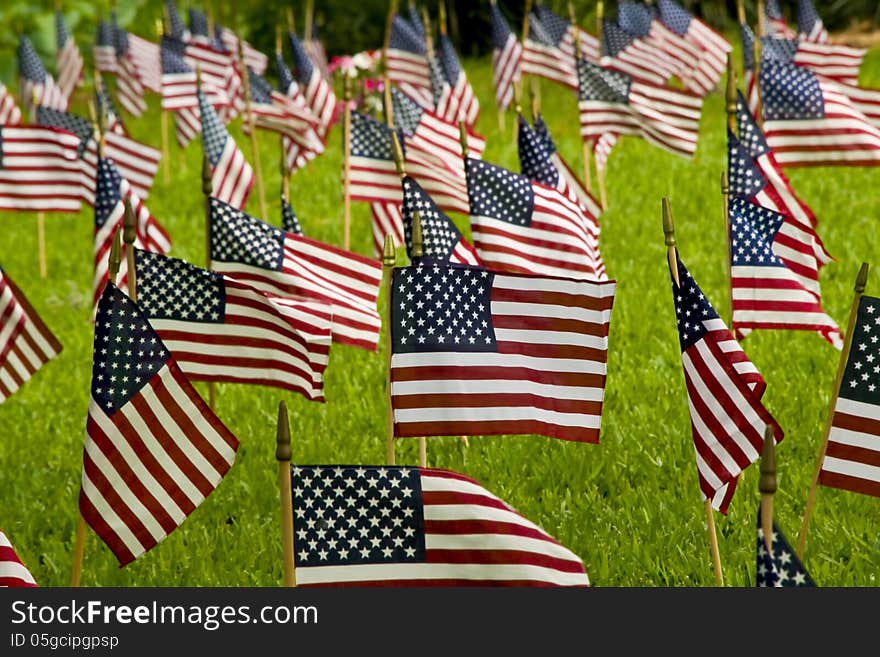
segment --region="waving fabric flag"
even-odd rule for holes
[[[174,0],[164,0],[164,11],[169,23],[170,36],[182,41],[188,41],[191,36],[187,27],[180,15]]]
[[[386,71],[390,82],[398,86],[421,106],[427,109],[433,109],[434,105],[424,33],[419,34],[403,16],[395,15],[391,22],[389,43],[387,51]]]
[[[841,349],[843,342],[840,328],[821,308],[817,292],[807,288],[799,276],[788,267],[779,253],[799,264],[796,255],[798,236],[785,229],[787,217],[741,198],[730,198],[729,211],[731,278],[733,313],[732,328],[739,339],[755,329],[815,330],[837,349]]]
[[[815,587],[815,583],[774,521],[771,542],[771,550],[767,549],[761,522],[761,512],[759,506],[757,524],[756,561],[756,587]]]
[[[22,562],[8,538],[2,530],[0,530],[0,587],[17,587],[28,588],[37,587],[37,584],[33,576],[27,568]]]
[[[0,125],[7,126],[17,125],[21,123],[22,119],[21,111],[17,105],[13,94],[9,93],[4,84],[0,83]]]
[[[120,104],[135,117],[141,116],[147,107],[144,97],[144,87],[140,77],[137,65],[130,48],[128,33],[119,26],[114,12],[112,16],[112,28],[113,43],[117,64],[116,72],[117,78],[117,91]]]
[[[163,111],[174,111],[175,125],[175,135],[179,145],[184,148],[197,135],[201,132],[201,125],[196,71],[184,60],[185,44],[163,35],[161,44],[162,84],[162,97],[161,106]],[[224,108],[229,105],[229,99],[225,89],[219,88],[202,80],[201,91],[216,108]]]
[[[797,25],[798,23],[798,38],[819,43],[827,43],[830,41],[828,33],[811,0],[798,0]]]
[[[599,43],[597,38],[577,26],[573,26],[566,20],[542,4],[538,4],[528,17],[528,32],[523,44],[522,67],[522,74],[529,74],[548,79],[573,89],[577,89],[576,56],[575,49],[576,41],[580,43],[580,55],[594,61],[599,60]]]
[[[579,66],[580,89],[579,100],[581,135],[586,142],[596,139],[607,133],[638,136],[677,155],[692,157],[696,152],[703,98],[694,94],[668,86],[660,86],[641,81],[618,72],[604,69],[581,58]]]
[[[616,282],[596,282],[492,272],[488,269],[443,263],[424,258],[411,267],[394,269],[391,311],[392,358],[391,373],[395,437],[464,435],[535,434],[566,440],[599,443],[606,373],[607,341]]]
[[[331,304],[333,316],[332,323],[333,339],[338,342],[373,350],[377,348],[381,323],[376,307],[382,275],[381,263],[353,253],[303,236],[288,233],[255,218],[213,197],[210,202],[210,256],[212,269],[271,295],[289,298],[305,298]]]
[[[239,443],[198,394],[138,306],[110,282],[101,296],[96,317],[91,392],[87,419],[79,506],[82,516],[124,567],[147,552],[178,527],[217,487],[234,462]],[[107,349],[108,343],[134,345],[129,350]],[[124,371],[138,372],[138,376],[117,376]]]
[[[299,142],[282,135],[282,146],[285,156],[286,167],[290,173],[300,168],[323,152],[325,147],[325,140],[320,135],[316,128],[310,128]],[[275,56],[279,82],[279,89],[286,97],[303,119],[313,125],[318,123],[307,104],[300,87],[294,79],[283,57],[282,51],[278,50]],[[310,145],[304,147],[300,141]]]
[[[591,233],[579,204],[576,200],[551,187],[532,181],[527,177],[489,163],[469,158],[467,162],[467,182],[471,208],[470,219],[474,244],[484,265],[498,271],[526,273],[542,276],[597,280],[604,269],[598,251],[597,241]]]
[[[273,89],[270,83],[252,70],[248,68],[250,99],[249,109],[252,113],[255,127],[273,131],[300,144],[301,148],[315,150],[323,146],[315,131],[319,123],[310,112],[305,115],[293,100],[286,95]],[[241,126],[244,133],[249,135],[249,126],[246,121]]]
[[[726,515],[738,478],[746,467],[760,458],[766,426],[773,426],[776,444],[783,439],[783,433],[776,421],[760,401],[766,387],[763,378],[713,308],[678,257],[678,286],[673,278],[672,287],[700,486],[704,501],[711,498],[713,508]]]
[[[436,54],[445,84],[450,88],[450,99],[445,105],[445,109],[438,103],[436,112],[447,120],[457,124],[459,120],[464,120],[467,125],[472,127],[476,122],[479,116],[479,102],[466,74],[461,66],[452,42],[446,34],[441,34],[438,41]]]
[[[113,26],[108,22],[104,20],[100,20],[97,25],[95,43],[92,50],[94,65],[96,70],[103,73],[113,74],[117,73],[119,64],[117,60],[114,41]]]
[[[594,161],[598,172],[602,172],[606,169],[608,157],[616,144],[618,140],[618,135],[611,133],[604,133],[597,139],[593,140],[592,145]]]
[[[311,400],[324,401],[323,376],[328,361],[331,338],[331,315],[329,306],[306,300],[276,299],[248,286],[181,260],[136,249],[138,305],[175,358],[181,369],[191,380],[243,383],[271,386],[299,393]]]
[[[282,229],[287,232],[297,235],[304,235],[303,230],[299,221],[296,216],[292,207],[287,198],[282,193],[281,197],[282,219]]]
[[[786,21],[778,0],[766,0],[765,9],[765,14],[768,32],[772,36],[776,36],[786,39],[792,39],[796,38],[795,32],[791,29]]]
[[[293,73],[301,89],[307,105],[317,119],[323,133],[326,133],[335,117],[337,101],[334,91],[328,80],[323,77],[320,70],[311,59],[300,41],[294,33],[289,33],[289,40],[291,47],[294,66]]]
[[[4,402],[39,370],[62,351],[62,346],[8,274],[0,266],[0,403]]]
[[[217,116],[215,111],[201,91],[198,91],[202,129],[202,146],[212,169],[212,195],[221,201],[239,208],[244,207],[254,182],[254,172],[244,155]]]
[[[64,20],[63,12],[56,10],[55,15],[56,37],[56,60],[57,82],[61,91],[68,100],[75,87],[82,86],[84,64],[82,56]]]
[[[523,54],[523,47],[516,36],[511,30],[509,24],[495,2],[491,3],[490,12],[493,52],[492,56],[493,80],[497,105],[501,111],[505,111],[510,107],[514,97],[514,85],[518,83],[521,77],[521,65]]]
[[[18,49],[18,68],[20,91],[20,97],[26,109],[31,117],[35,112],[36,107],[42,106],[60,110],[66,110],[68,105],[68,99],[52,77],[46,70],[28,37],[21,34]]]
[[[241,46],[246,65],[254,71],[258,75],[264,75],[268,66],[268,56],[256,49],[249,43],[245,39]],[[227,51],[234,53],[238,53],[239,49],[239,38],[231,29],[221,26],[217,26],[221,41]]]
[[[834,405],[834,411],[826,449],[819,476],[819,484],[867,495],[880,497],[880,474],[877,467],[877,455],[880,449],[880,356],[877,332],[880,325],[880,299],[865,295],[860,298],[856,321],[852,333],[852,344],[847,354],[845,367]]]
[[[602,23],[602,32],[601,57],[598,63],[603,67],[642,81],[658,85],[665,85],[675,74],[675,69],[667,56],[645,41],[629,33],[612,20],[605,18]]]
[[[589,587],[589,579],[582,560],[505,502],[468,477],[448,470],[396,466],[292,465],[291,470],[294,523],[294,562],[298,586],[392,586],[447,587],[452,586]],[[323,517],[340,519],[327,532],[317,524]]]
[[[658,0],[656,4],[661,23],[674,33],[680,36],[687,42],[699,48],[701,52],[698,70],[712,82],[713,89],[725,73],[728,54],[732,51],[732,46],[725,37],[698,18],[694,16],[675,0]]]

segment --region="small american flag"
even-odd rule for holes
[[[792,224],[786,221],[786,216],[755,204],[741,197],[732,197],[729,203],[731,278],[733,312],[732,328],[739,339],[755,329],[814,330],[838,349],[842,348],[842,337],[839,327],[821,308],[817,292],[807,288],[798,275],[789,268],[779,254],[792,261],[791,251],[797,247],[798,234],[786,228]]]
[[[821,166],[876,166],[880,161],[880,129],[858,110],[847,95],[844,87],[807,69],[795,65],[765,61],[760,71],[760,87],[763,104],[764,130],[768,144],[775,151],[778,162],[784,167]]]
[[[798,38],[803,40],[820,43],[830,43],[829,35],[822,20],[816,10],[812,0],[798,0],[797,24],[798,26]]]
[[[131,33],[127,33],[127,37],[130,59],[134,65],[139,79],[144,88],[161,95],[162,90],[161,83],[161,60],[160,45]]]
[[[170,32],[170,36],[183,41],[187,41],[190,37],[189,30],[181,17],[174,0],[164,0],[164,10],[168,20]]]
[[[335,116],[337,101],[334,91],[328,80],[323,77],[320,70],[311,59],[294,33],[289,33],[289,41],[292,49],[293,69],[294,75],[301,89],[307,105],[318,122],[320,127],[320,134],[324,134],[328,131]]]
[[[377,348],[381,323],[376,307],[382,275],[381,264],[376,261],[306,237],[286,232],[259,220],[215,198],[210,199],[210,253],[212,269],[269,294],[287,298],[303,297],[331,304],[333,314],[332,335],[335,341],[372,350]]]
[[[0,130],[0,209],[39,212],[77,212],[81,209],[83,178],[78,159],[80,139],[68,132],[48,127],[1,125]]]
[[[448,470],[394,466],[327,465],[323,466],[293,465],[291,469],[292,498],[294,519],[294,558],[297,586],[392,586],[445,587],[477,586],[586,587],[591,584],[581,559],[504,501],[467,476]]]
[[[877,455],[880,450],[880,368],[880,299],[865,295],[860,298],[857,317],[852,333],[852,344],[847,354],[845,367],[835,402],[833,417],[819,477],[819,484],[853,492],[880,497],[880,474],[877,467]]]
[[[479,116],[479,102],[466,74],[461,66],[453,45],[447,34],[441,34],[438,40],[436,55],[445,84],[449,89],[448,98],[442,103],[437,104],[436,113],[447,121],[457,124],[459,120],[464,120],[467,126],[473,127]]]
[[[690,158],[696,153],[703,98],[695,94],[664,85],[656,85],[633,78],[620,72],[604,69],[581,58],[579,68],[580,86],[579,101],[581,136],[586,142],[596,139],[607,133],[638,136],[672,153]]]
[[[0,125],[6,126],[19,125],[22,120],[22,114],[16,102],[14,95],[10,93],[4,85],[0,82]]]
[[[288,199],[282,194],[281,197],[282,223],[282,229],[287,232],[297,235],[303,235],[304,233],[301,225]]]
[[[152,215],[131,187],[127,180],[123,178],[112,159],[106,157],[99,159],[97,170],[97,184],[95,208],[94,248],[93,303],[97,304],[108,279],[108,258],[116,231],[122,229],[125,212],[125,199],[130,202],[135,219],[135,236],[134,245],[139,248],[164,254],[170,252],[171,242],[169,235]],[[124,257],[120,264],[119,274],[121,282],[126,282],[128,271],[127,261]]]
[[[68,99],[53,78],[46,70],[35,50],[31,41],[27,36],[21,34],[18,49],[18,67],[20,94],[24,106],[30,115],[34,114],[36,107],[44,106],[59,110],[66,110],[68,106]]]
[[[463,237],[454,222],[444,214],[424,189],[411,176],[405,176],[402,182],[403,194],[402,215],[407,253],[411,261],[413,256],[412,232],[415,212],[419,212],[422,234],[422,255],[437,261],[480,266],[482,264],[476,251]]]
[[[242,50],[245,62],[248,67],[254,70],[257,75],[264,75],[268,66],[268,56],[255,48],[248,42],[245,39],[242,43]],[[218,31],[220,35],[220,39],[227,51],[234,53],[239,52],[239,37],[230,29],[222,26],[218,26]]]
[[[395,436],[497,435],[501,434],[538,435],[580,442],[599,443],[606,374],[608,332],[616,285],[614,281],[597,282],[493,272],[486,269],[419,259],[415,266],[394,269],[391,311],[391,390]]]
[[[317,21],[313,19],[311,26],[311,35],[309,39],[303,38],[303,46],[312,61],[318,68],[322,76],[326,79],[328,78],[328,69],[329,63],[326,50],[318,32],[318,28]]]
[[[198,106],[197,85],[197,76],[195,72],[184,59],[184,44],[168,36],[163,36],[161,43],[161,55],[162,75],[161,80],[162,94],[161,107],[163,111],[174,111],[176,140],[181,147],[185,147],[202,130]],[[201,88],[212,103],[219,107],[225,107],[230,103],[225,91],[203,81]]]
[[[421,107],[432,110],[434,106],[424,33],[417,32],[403,16],[395,15],[392,19],[387,53],[386,70],[389,80],[418,102]]]
[[[305,137],[305,141],[311,146],[305,147],[299,142],[288,137],[282,136],[282,146],[285,156],[286,169],[291,172],[301,168],[324,151],[326,135],[322,137],[317,129],[312,128]],[[316,124],[317,120],[308,106],[298,83],[294,80],[289,68],[284,60],[282,52],[278,50],[275,55],[279,84],[279,91],[285,95],[303,118],[311,124]]]
[[[391,128],[368,115],[352,111],[351,118],[350,180],[351,200],[373,202],[391,201],[398,204],[402,202],[399,177],[394,164],[392,147]],[[401,148],[406,148],[405,144],[401,144]]]
[[[184,46],[183,57],[186,64],[193,70],[199,70],[203,87],[209,89],[213,87],[216,92],[225,94],[228,104],[220,104],[214,99],[210,99],[223,122],[227,123],[236,117],[244,109],[243,90],[243,81],[240,75],[236,55],[225,50],[221,43],[193,39]]]
[[[527,273],[536,275],[598,280],[603,269],[596,237],[592,234],[578,202],[555,189],[493,164],[468,158],[467,165],[467,182],[471,208],[470,219],[472,236],[479,256],[486,266],[499,271]]]
[[[759,507],[757,516],[756,569],[755,587],[812,587],[816,586],[814,582],[779,528],[774,520],[773,524],[773,535],[771,539],[771,550],[767,549],[761,522],[761,512]]]
[[[773,61],[789,63],[809,69],[818,74],[842,84],[857,86],[860,70],[867,50],[836,44],[822,44],[808,41],[767,36],[762,39],[762,57],[764,61]]]
[[[397,201],[372,201],[370,205],[374,252],[375,257],[382,258],[385,236],[391,235],[395,247],[405,243],[401,203]]]
[[[56,61],[57,81],[58,85],[65,97],[69,99],[74,89],[82,85],[84,64],[82,56],[65,22],[63,13],[59,10],[55,11],[56,41]]]
[[[602,44],[601,57],[598,64],[605,68],[621,73],[632,78],[657,85],[664,85],[676,74],[673,64],[667,61],[669,57],[643,40],[629,33],[612,20],[605,18],[602,22]]]
[[[331,338],[331,313],[328,305],[305,300],[276,299],[246,285],[181,260],[136,249],[136,261],[138,306],[175,358],[184,374],[192,380],[256,384],[276,387],[299,393],[311,400],[324,401],[323,376],[328,361]]]
[[[136,62],[132,55],[127,31],[119,26],[114,12],[112,16],[112,26],[113,44],[118,65],[116,70],[117,82],[117,93],[120,104],[135,117],[140,117],[147,107],[144,97],[144,87],[142,83]]]
[[[791,29],[786,21],[778,0],[766,0],[765,7],[765,13],[767,28],[769,35],[787,39],[792,39],[796,38],[795,32]]]
[[[187,518],[219,484],[233,464],[239,443],[198,394],[138,306],[110,282],[101,296],[96,317],[91,392],[87,419],[79,507],[83,518],[115,555],[121,566],[127,565],[158,544]]]
[[[254,171],[230,135],[203,93],[198,91],[199,105],[202,127],[202,146],[212,169],[212,195],[221,201],[238,208],[244,207],[254,182]]]
[[[107,21],[103,20],[99,20],[96,29],[96,34],[95,43],[92,50],[94,64],[97,71],[104,73],[113,74],[117,73],[119,64],[116,57],[116,49],[114,44],[113,31],[113,26]]]
[[[0,587],[11,587],[32,588],[38,586],[33,576],[21,560],[5,533],[0,529]]]
[[[598,62],[599,54],[599,44],[597,39],[584,30],[572,26],[564,19],[543,5],[539,5],[528,16],[528,31],[522,47],[521,73],[541,77],[576,90],[577,82],[575,47],[575,34],[580,42],[582,56]]]
[[[514,97],[514,85],[518,83],[521,77],[521,66],[523,54],[523,47],[516,36],[511,30],[507,20],[495,2],[491,2],[490,13],[493,50],[492,56],[493,80],[497,105],[501,111],[505,111],[510,107]]]
[[[107,90],[102,78],[98,75],[95,80],[95,88],[94,93],[96,113],[100,120],[103,120],[107,130],[123,135],[128,135],[127,131],[114,102]]]
[[[62,350],[62,345],[48,328],[24,295],[14,283],[7,272],[0,268],[0,403],[6,400],[47,363],[58,355]]]
[[[295,102],[287,95],[273,89],[269,82],[248,67],[250,99],[249,109],[252,113],[255,127],[276,132],[297,143],[304,149],[316,149],[321,147],[321,142],[314,132],[320,125],[311,113],[303,114]],[[242,131],[249,135],[249,124],[245,121],[242,125]]]
[[[776,443],[782,440],[784,434],[776,421],[760,401],[766,387],[764,380],[704,295],[680,259],[678,258],[678,286],[673,278],[672,287],[700,486],[703,499],[712,499],[712,507],[725,515],[740,474],[746,467],[760,458],[766,426],[773,426]]]

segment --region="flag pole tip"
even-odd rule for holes
[[[396,258],[395,249],[393,238],[390,233],[385,236],[382,261],[385,268],[390,268],[394,266]]]
[[[665,238],[665,242],[667,246],[675,246],[676,244],[673,219],[672,218],[671,208],[668,197],[662,197],[662,207],[663,227]]]
[[[134,212],[131,203],[130,197],[127,196],[124,200],[123,238],[124,242],[129,245],[133,245],[136,237],[136,222]]]
[[[759,491],[763,494],[774,494],[777,489],[777,481],[776,472],[777,468],[776,449],[775,431],[772,425],[766,426],[761,456],[759,486]]]
[[[869,266],[867,262],[863,262],[858,273],[855,286],[856,292],[861,293],[863,292],[866,286],[867,282]]]
[[[203,152],[202,165],[202,191],[204,196],[211,196],[212,192],[212,175],[210,163],[207,153]]]
[[[292,455],[288,413],[286,404],[282,399],[279,404],[276,440],[276,460],[290,462]]]
[[[412,217],[412,257],[414,258],[423,256],[423,241],[421,219],[419,211],[414,211]]]

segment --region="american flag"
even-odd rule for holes
[[[114,12],[112,16],[113,21],[112,28],[113,44],[118,65],[116,71],[116,85],[119,102],[131,114],[136,117],[140,117],[147,108],[146,102],[144,98],[144,89],[136,63],[129,46],[128,32],[119,26]]]
[[[494,272],[484,268],[449,264],[424,258],[411,267],[394,269],[391,314],[392,357],[390,375],[395,437],[465,435],[534,434],[572,441],[598,443],[606,375],[608,333],[616,285],[614,281],[597,282]]]
[[[63,14],[60,10],[56,10],[55,15],[56,39],[56,59],[57,83],[65,97],[69,99],[75,87],[82,86],[84,64],[82,56],[65,22]]]
[[[103,78],[99,75],[95,77],[95,86],[94,93],[96,113],[99,118],[99,121],[103,121],[108,131],[127,136],[128,132],[114,103],[103,82]]]
[[[239,443],[198,394],[138,306],[110,282],[100,298],[95,325],[92,379],[85,440],[79,507],[83,518],[115,555],[121,566],[127,565],[157,545],[186,519],[219,484],[233,464]]]
[[[302,146],[298,141],[282,136],[282,146],[285,156],[285,165],[288,171],[292,172],[302,167],[323,152],[325,148],[325,138],[320,135],[318,129],[312,128],[306,133],[304,140],[312,146],[308,147]],[[279,89],[289,100],[297,110],[301,116],[313,124],[318,123],[307,104],[300,87],[294,79],[284,59],[282,53],[279,49],[276,53],[276,64],[278,73]]]
[[[77,159],[79,143],[78,137],[65,131],[32,125],[20,126],[2,125],[0,129],[0,209],[39,212],[78,212],[81,208],[83,183],[81,168]]]
[[[242,51],[246,65],[259,75],[264,75],[268,66],[268,56],[256,49],[248,42],[245,39],[242,43]],[[217,26],[221,41],[227,51],[235,53],[239,52],[239,38],[231,29],[220,26]]]
[[[528,31],[524,41],[521,68],[522,75],[532,74],[577,90],[577,80],[575,46],[575,35],[580,44],[581,55],[595,61],[599,60],[599,44],[598,39],[584,30],[570,24],[564,19],[543,5],[539,5],[528,16]]]
[[[829,35],[822,20],[816,10],[812,0],[798,0],[797,24],[798,26],[798,39],[820,43],[830,43]]]
[[[800,276],[787,267],[786,260],[802,263],[792,252],[799,248],[797,231],[789,228],[786,216],[755,204],[741,197],[733,197],[729,203],[729,215],[732,304],[733,308],[732,328],[739,339],[755,329],[814,330],[839,350],[843,343],[839,326],[822,310],[817,292],[806,287]],[[801,253],[809,247],[804,245]]]
[[[197,84],[197,76],[194,69],[187,64],[184,58],[185,44],[167,36],[163,36],[161,43],[162,83],[162,96],[161,107],[163,111],[174,111],[175,125],[175,135],[179,145],[184,148],[201,130],[201,122],[198,107]],[[215,106],[224,107],[230,103],[225,90],[206,83],[202,80],[201,89]]]
[[[13,587],[30,588],[38,586],[33,576],[21,560],[5,533],[0,529],[0,587]]]
[[[493,164],[468,158],[467,167],[467,182],[471,209],[470,214],[471,232],[478,254],[486,266],[499,271],[527,273],[536,275],[598,280],[603,267],[595,237],[590,231],[579,203],[574,199],[552,188]]]
[[[282,221],[282,229],[287,232],[297,235],[303,235],[304,233],[301,225],[288,199],[282,194],[281,197]]]
[[[46,70],[28,37],[21,34],[18,49],[18,68],[20,96],[29,115],[33,115],[36,107],[44,106],[60,110],[66,110],[68,105],[68,99],[53,78]]]
[[[125,213],[125,201],[129,200],[135,219],[135,236],[134,245],[139,248],[163,254],[170,252],[171,240],[167,232],[152,215],[131,187],[127,180],[121,176],[113,160],[108,157],[99,158],[97,169],[97,185],[95,207],[94,248],[93,304],[97,303],[108,279],[108,258],[116,231],[122,229]],[[119,274],[120,282],[126,282],[128,273],[127,260],[123,258],[120,264]]]
[[[382,258],[385,236],[391,235],[395,247],[405,243],[402,213],[402,206],[400,201],[374,201],[370,203],[371,219],[371,228],[373,236],[374,256],[378,258]]]
[[[92,50],[94,65],[96,70],[103,73],[113,74],[117,73],[119,64],[117,60],[114,40],[113,27],[107,20],[99,20],[97,25],[95,43]]]
[[[836,44],[825,44],[793,39],[788,40],[775,37],[763,37],[762,42],[762,57],[764,61],[768,60],[792,64],[810,69],[816,73],[842,84],[857,86],[860,71],[867,50]]]
[[[593,140],[592,145],[594,161],[596,166],[597,172],[601,172],[605,170],[607,166],[607,161],[610,154],[618,140],[618,135],[614,133],[609,133],[605,132],[597,139]]]
[[[759,507],[757,525],[756,558],[756,572],[755,587],[816,587],[815,583],[775,522],[773,522],[773,534],[771,540],[771,550],[767,549],[761,522],[761,512]]]
[[[210,99],[223,122],[227,123],[233,119],[244,109],[243,82],[240,73],[236,54],[227,52],[219,42],[193,39],[184,46],[183,56],[185,63],[193,70],[198,69],[203,86],[225,93],[229,104],[218,104],[215,99]]]
[[[207,43],[217,43],[216,38],[216,34],[210,34],[209,23],[206,14],[200,10],[190,6],[188,9],[189,29],[191,40]]]
[[[657,0],[657,7],[661,23],[674,33],[700,49],[702,54],[697,69],[710,80],[714,80],[713,88],[725,73],[728,54],[732,51],[732,45],[725,37],[685,9],[675,0]]]
[[[696,152],[703,99],[695,94],[664,85],[656,85],[633,78],[616,71],[607,70],[581,58],[579,65],[580,90],[579,101],[581,136],[587,142],[609,133],[638,136],[675,154],[691,158]]]
[[[877,467],[877,455],[880,450],[880,367],[880,298],[865,295],[860,298],[856,321],[852,331],[851,347],[845,355],[845,367],[835,402],[831,426],[819,476],[819,484],[872,496],[880,496],[880,474]]]
[[[47,363],[58,355],[62,350],[62,346],[8,274],[0,266],[0,403],[6,400]]]
[[[310,38],[303,38],[303,46],[313,63],[317,66],[321,73],[322,77],[328,78],[328,67],[329,63],[325,47],[319,35],[317,22],[312,19]]]
[[[129,32],[127,36],[129,58],[134,64],[138,77],[144,88],[158,94],[162,94],[161,75],[162,77],[160,45]]]
[[[602,32],[601,55],[599,63],[602,67],[618,72],[632,78],[656,85],[665,85],[675,74],[674,65],[668,61],[669,57],[647,42],[629,33],[612,20],[605,18],[602,22]]]
[[[778,0],[766,0],[765,7],[765,14],[768,33],[769,35],[787,39],[794,39],[798,35],[791,29],[786,21]]]
[[[319,149],[322,143],[314,131],[320,126],[311,112],[303,113],[294,101],[287,95],[273,89],[269,82],[248,67],[250,102],[249,109],[252,114],[255,127],[276,132],[298,143],[304,149]],[[249,134],[249,127],[246,121],[241,125],[245,134]]]
[[[766,426],[773,426],[776,443],[782,440],[784,434],[776,421],[760,401],[766,387],[764,380],[704,295],[681,260],[677,258],[678,285],[673,277],[672,288],[700,487],[703,499],[711,499],[713,508],[726,515],[738,478],[746,467],[760,458]]]
[[[0,82],[0,125],[6,126],[17,125],[21,123],[22,119],[21,111],[16,103],[14,95],[10,93],[4,85]]]
[[[381,264],[363,256],[302,236],[286,232],[259,220],[215,198],[210,199],[210,256],[212,269],[271,295],[298,298],[302,297],[330,304],[333,312],[332,327],[334,341],[373,350],[377,348],[381,323],[376,307],[382,275]]]
[[[321,466],[293,465],[291,469],[292,498],[294,519],[294,558],[297,586],[390,586],[447,587],[451,586],[588,587],[590,583],[582,560],[518,511],[469,477],[449,470],[396,466],[328,465]]]
[[[256,384],[276,387],[299,393],[311,400],[324,402],[323,375],[328,361],[331,338],[331,314],[329,305],[301,299],[275,299],[249,286],[181,260],[136,249],[137,295],[139,307],[174,357],[184,374],[192,380]]]
[[[457,124],[459,120],[464,120],[467,126],[473,127],[479,116],[479,102],[465,72],[461,66],[453,45],[447,34],[440,34],[438,41],[436,55],[445,84],[449,89],[448,100],[437,104],[436,112],[440,117]]]
[[[114,160],[121,174],[129,183],[136,194],[143,199],[148,198],[159,164],[162,152],[117,132],[109,131],[104,134],[106,156]],[[60,128],[76,135],[79,139],[78,153],[83,185],[82,198],[91,205],[95,203],[96,174],[98,163],[98,145],[94,136],[94,126],[89,120],[74,114],[41,107],[37,111],[38,122],[42,125]]]
[[[169,23],[168,27],[170,30],[170,36],[185,42],[189,40],[190,36],[189,30],[181,17],[174,0],[165,0],[164,5],[164,11]]]
[[[518,133],[518,151],[522,174],[534,181],[556,189],[579,203],[586,227],[594,240],[597,257],[599,261],[598,270],[600,278],[605,276],[605,269],[598,251],[600,205],[586,189],[565,161],[560,156],[547,126],[538,116],[535,120],[535,128],[530,127],[523,116],[519,116],[520,123]]]
[[[396,15],[392,18],[387,53],[386,70],[389,80],[414,99],[420,106],[432,110],[434,106],[424,33],[417,32],[403,16]]]
[[[514,97],[514,85],[518,83],[521,77],[521,69],[523,53],[523,47],[516,35],[512,32],[508,23],[498,6],[496,2],[492,2],[490,8],[491,30],[493,49],[492,58],[493,80],[497,105],[501,111],[505,111],[510,107]]]
[[[454,222],[440,210],[432,199],[412,177],[406,176],[402,180],[403,196],[402,213],[406,247],[409,258],[413,260],[413,246],[412,235],[415,211],[419,213],[422,238],[422,256],[443,262],[480,266],[482,264],[476,250],[463,237]]]
[[[301,42],[294,33],[289,33],[289,41],[292,49],[293,69],[294,75],[300,87],[306,103],[319,123],[321,135],[326,133],[334,119],[336,110],[337,100],[331,85],[322,75],[303,47]]]
[[[212,170],[212,195],[221,201],[239,208],[244,207],[254,182],[254,172],[244,155],[219,119],[214,109],[200,90],[198,94],[202,127],[202,145]]]
[[[870,166],[880,164],[880,129],[855,107],[842,86],[807,69],[794,65],[765,61],[760,71],[760,83],[764,123],[763,127],[769,147],[775,151],[778,162],[784,167],[819,166]]]

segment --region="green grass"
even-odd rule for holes
[[[632,138],[624,138],[610,157],[607,179],[609,207],[602,217],[601,247],[609,273],[619,283],[611,321],[607,386],[600,444],[578,444],[537,436],[472,437],[466,450],[457,438],[429,438],[428,465],[464,472],[516,507],[580,556],[595,586],[713,586],[714,582],[705,516],[700,498],[661,224],[661,197],[670,197],[681,257],[712,302],[725,313],[725,245],[719,179],[726,162],[724,101],[719,90],[705,101],[698,154],[691,162]],[[271,388],[218,384],[217,413],[242,443],[235,464],[215,492],[166,540],[123,570],[93,532],[87,538],[82,585],[86,586],[277,586],[283,581],[274,428],[280,399],[289,405],[295,460],[304,463],[383,463],[385,458],[384,355],[334,344],[326,377],[326,404],[318,404]],[[48,278],[38,275],[36,216],[22,213],[4,215],[0,260],[62,342],[65,351],[0,407],[0,523],[41,586],[67,586],[70,576],[91,368],[92,325],[88,322],[92,261],[93,214],[89,208],[78,215],[48,215]],[[779,449],[775,517],[792,542],[797,536],[830,402],[839,353],[814,333],[770,331],[751,334],[742,344],[769,384],[763,400],[786,432]],[[878,170],[868,168],[790,170],[793,186],[819,217],[819,233],[837,261],[821,271],[824,307],[842,327],[847,321],[856,272],[863,261],[880,266]],[[805,565],[821,586],[873,586],[880,568],[879,499],[822,488],[810,528]],[[159,173],[147,204],[174,239],[171,255],[200,264],[205,262],[204,213],[200,185],[201,148],[197,140],[183,153],[172,142],[170,182]],[[336,244],[342,243],[341,131],[336,127],[327,152],[291,178],[292,201],[308,235]],[[754,583],[758,467],[748,468],[726,516],[715,515],[725,584],[748,587]],[[489,139],[485,159],[519,170],[509,115],[503,132],[497,125],[488,60],[465,62],[483,109],[477,129]],[[575,99],[567,91],[542,83],[544,115],[563,156],[580,171],[581,151]],[[277,137],[260,134],[261,161],[272,224],[280,224]],[[158,147],[161,139],[156,98],[147,116],[127,121],[134,136]],[[352,249],[372,253],[368,207],[353,204]],[[880,87],[880,51],[867,58],[861,83]],[[398,464],[417,464],[417,442],[403,438],[398,445]],[[232,133],[250,158],[250,144],[234,123]],[[259,215],[256,186],[247,208]],[[872,272],[867,293],[880,293]],[[467,235],[467,217],[454,218]]]

